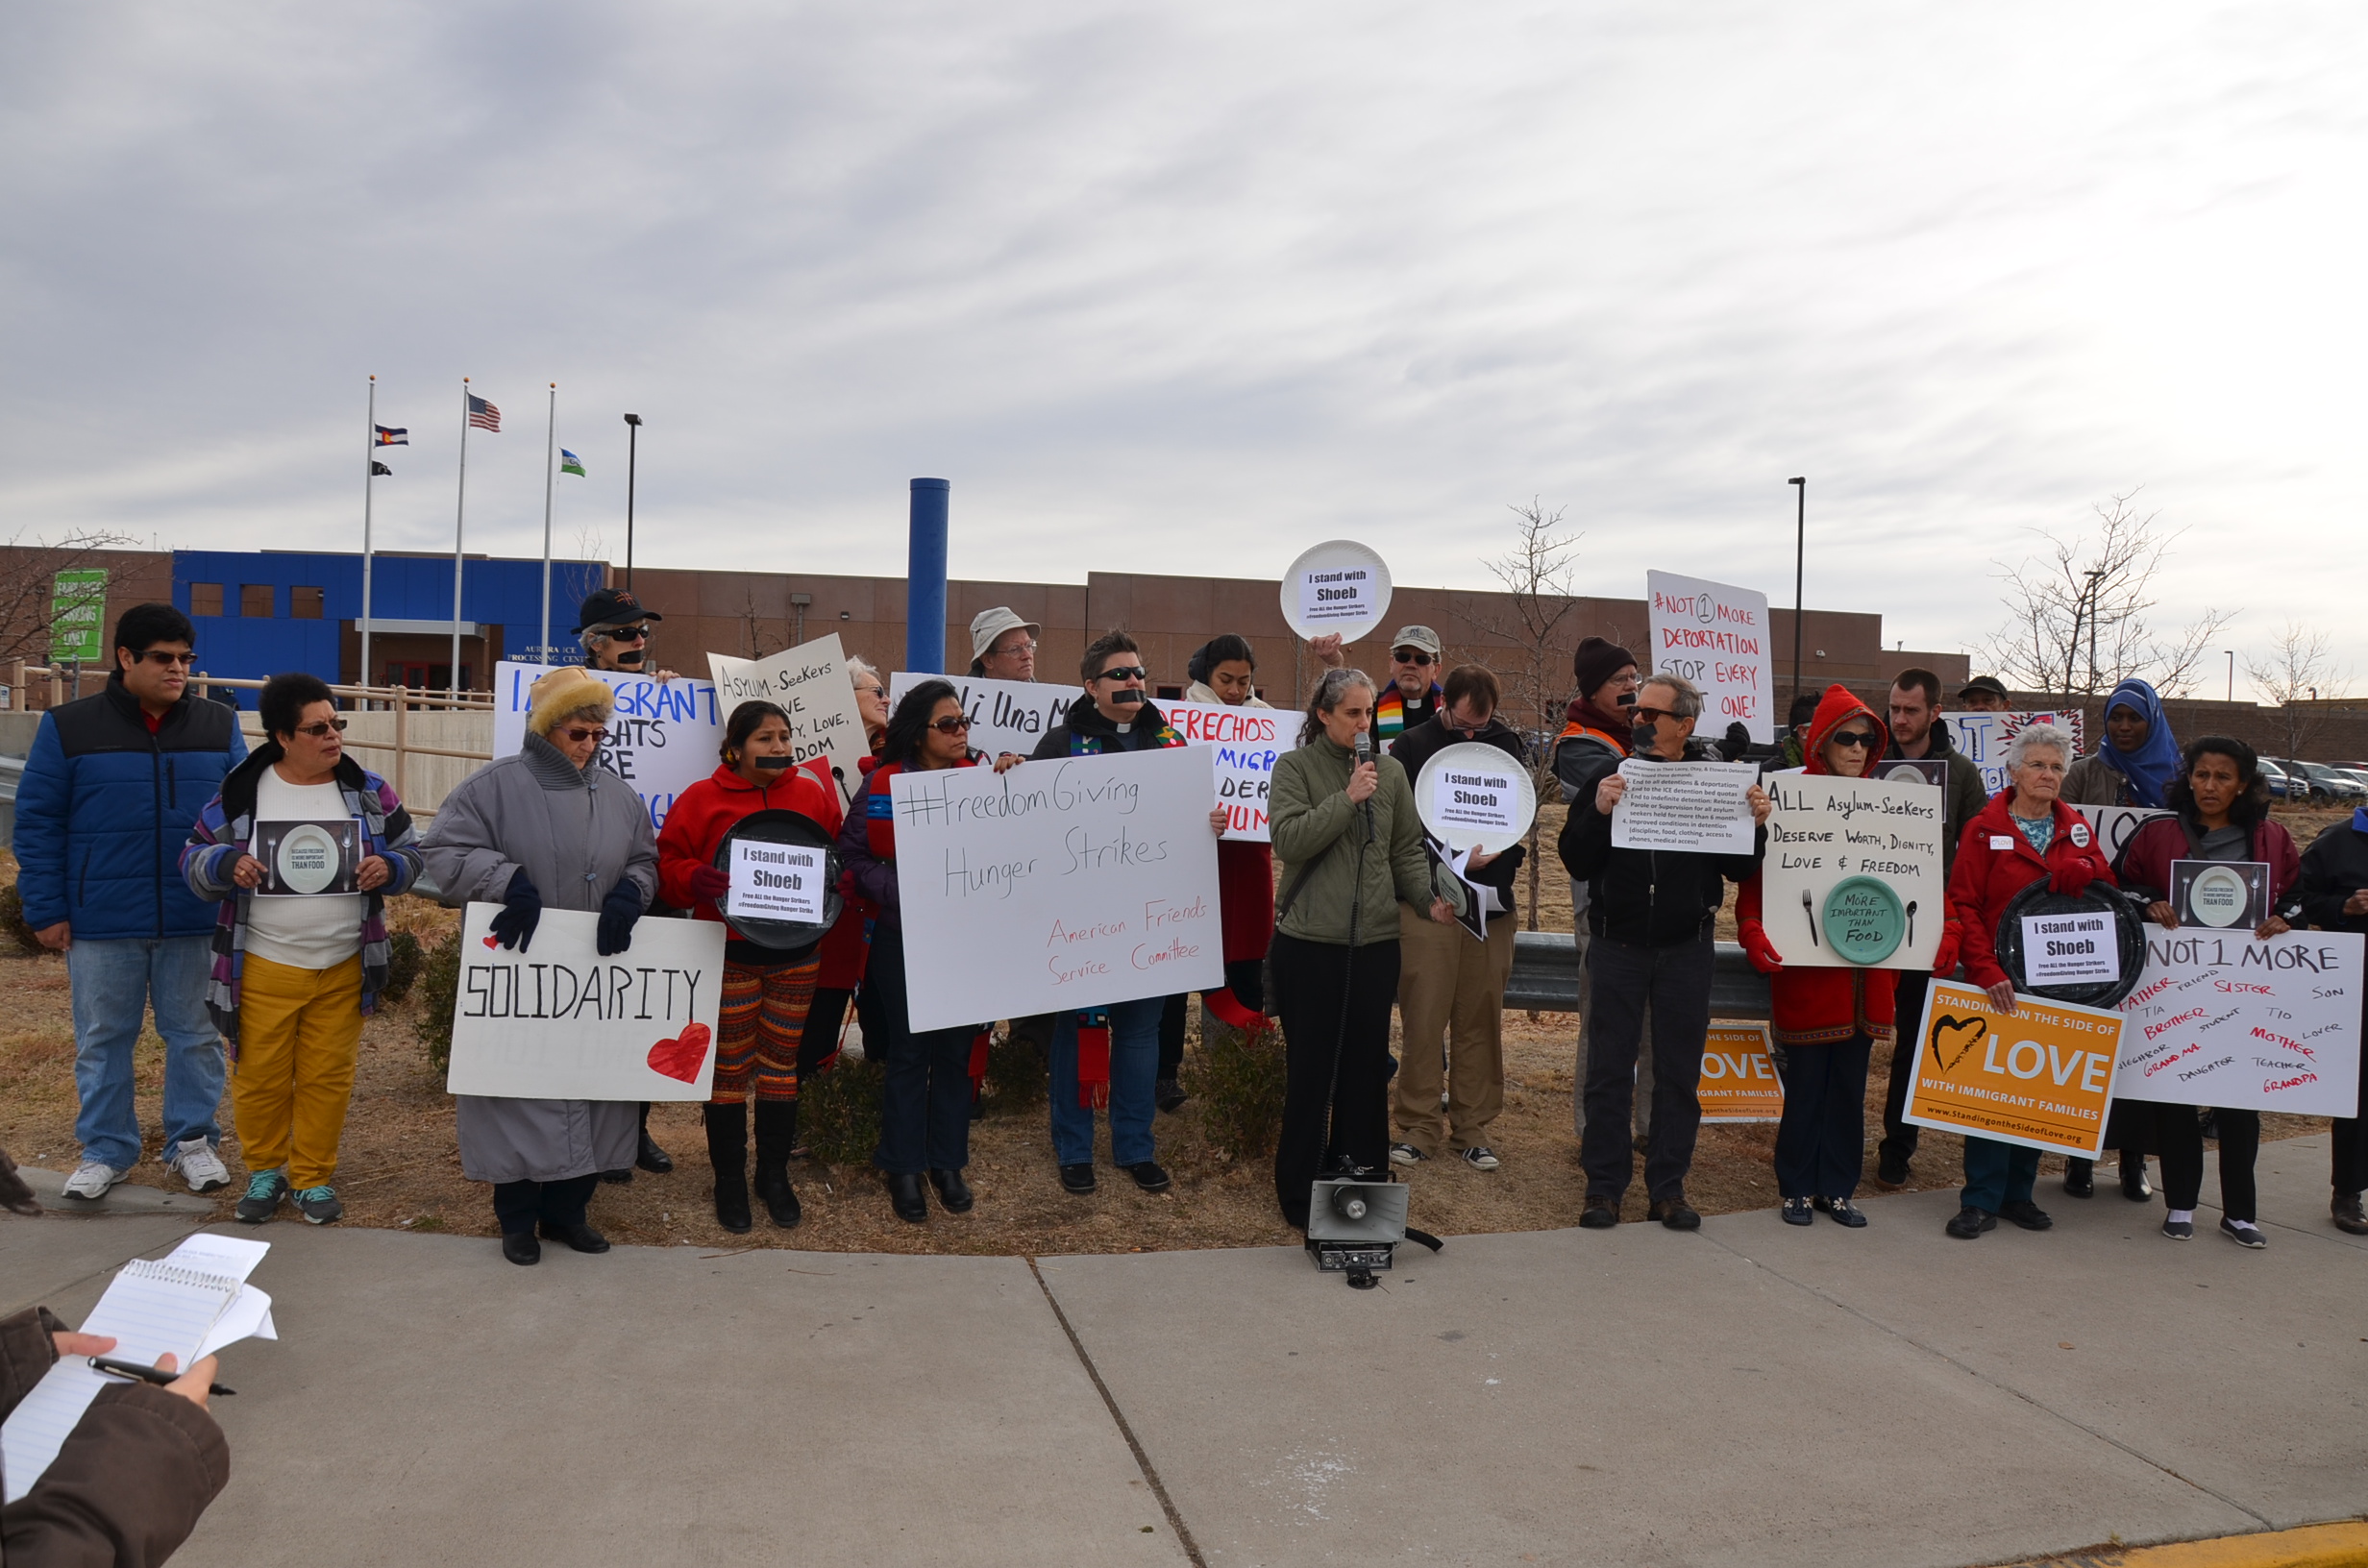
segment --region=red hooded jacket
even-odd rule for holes
[[[1771,1030],[1774,1041],[1783,1045],[1831,1044],[1862,1033],[1878,1041],[1893,1038],[1897,969],[1846,967],[1786,967],[1771,974]],[[1846,721],[1862,719],[1875,729],[1877,745],[1864,755],[1869,764],[1883,755],[1888,745],[1887,728],[1877,715],[1844,687],[1837,683],[1828,687],[1815,711],[1806,742],[1804,773],[1830,774],[1823,753],[1828,739]],[[1739,890],[1738,929],[1745,946],[1773,951],[1763,923],[1763,877],[1756,874]]]
[[[1986,988],[2009,979],[1996,957],[1995,932],[2009,902],[2023,887],[2043,878],[2063,878],[2082,887],[2096,879],[2116,886],[2112,871],[2087,821],[2060,800],[2054,804],[2054,829],[2048,853],[2042,860],[2014,823],[2010,810],[2015,792],[2010,782],[1965,826],[1949,881],[1950,924],[1957,934],[1968,980]]]
[[[710,865],[726,831],[735,822],[764,809],[787,809],[808,817],[835,838],[844,821],[835,787],[817,776],[816,764],[785,770],[781,778],[761,788],[746,782],[731,767],[720,765],[712,775],[690,786],[676,799],[658,838],[658,894],[668,904],[690,911],[695,919],[726,923],[731,940],[745,940],[729,926],[712,901],[699,898],[690,888],[690,876],[697,869]]]

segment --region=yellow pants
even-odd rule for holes
[[[241,972],[237,1058],[232,1081],[233,1101],[245,1165],[253,1172],[284,1167],[296,1189],[331,1185],[352,1090],[362,1020],[359,1009],[361,961],[358,954],[331,968],[316,970],[282,965],[248,952]]]

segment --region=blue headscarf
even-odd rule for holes
[[[2098,753],[2106,765],[2123,775],[2135,804],[2157,808],[2164,807],[2166,787],[2177,774],[2182,758],[2158,694],[2146,681],[2134,677],[2122,680],[2111,692],[2104,710],[2109,719],[2115,707],[2130,707],[2145,718],[2150,726],[2146,739],[2134,752],[2124,752],[2111,743],[2109,724],[2107,739]]]

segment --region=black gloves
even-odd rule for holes
[[[538,923],[543,907],[540,895],[522,868],[515,872],[504,896],[505,906],[491,920],[491,933],[504,948],[526,952]]]
[[[622,878],[604,897],[600,914],[596,942],[597,952],[604,957],[626,951],[629,948],[632,927],[644,909],[644,895],[638,885],[629,878]]]

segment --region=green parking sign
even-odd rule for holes
[[[59,571],[54,578],[51,662],[97,663],[101,660],[105,612],[105,598],[110,573],[104,569]]]

